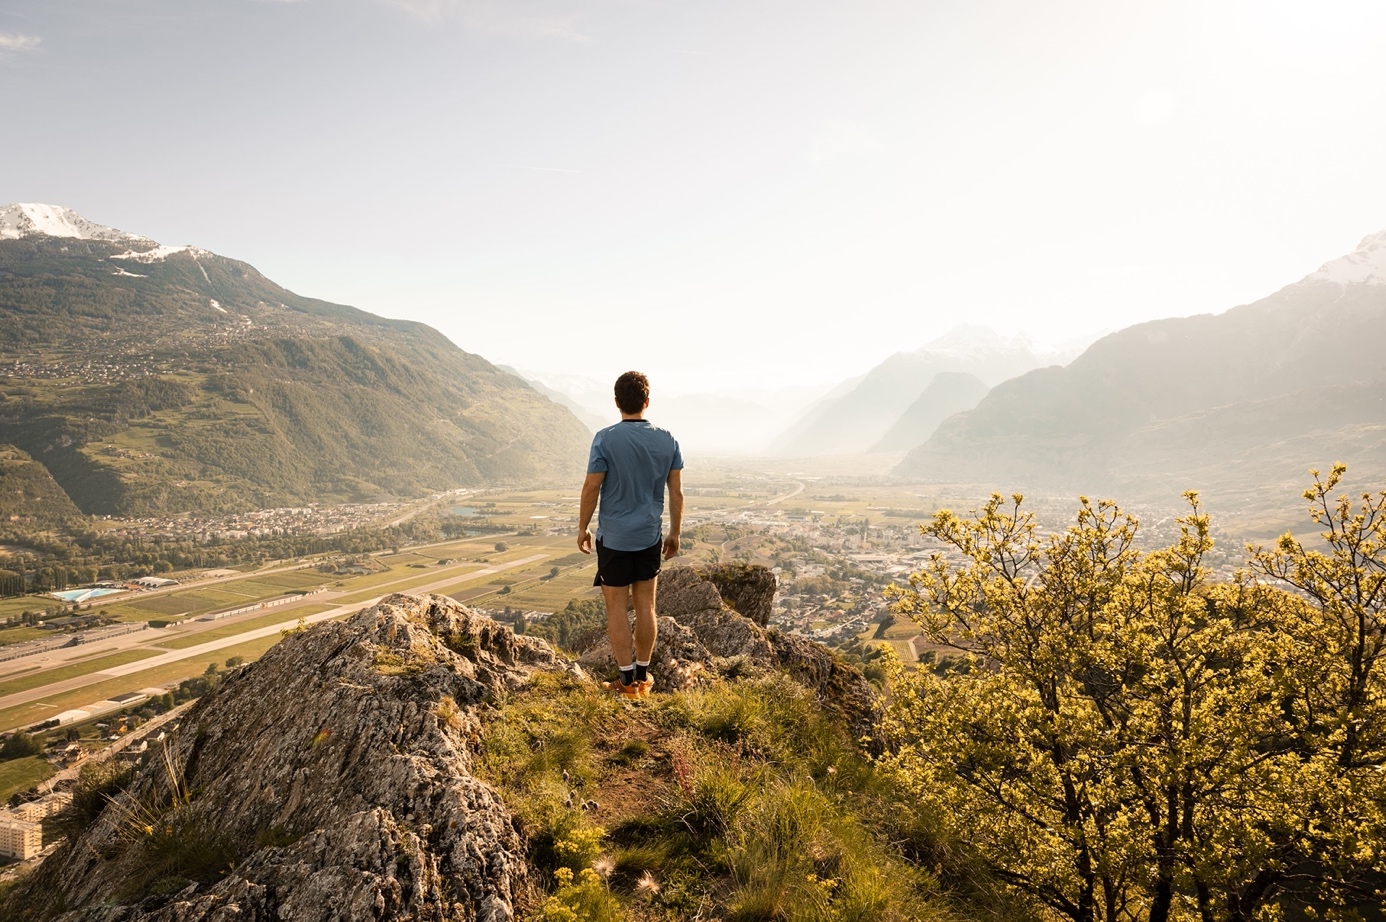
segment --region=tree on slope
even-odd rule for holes
[[[1227,585],[1210,585],[1202,560],[1212,546],[1208,520],[1189,493],[1190,509],[1173,546],[1145,554],[1136,548],[1138,523],[1111,503],[1081,500],[1075,524],[1063,533],[1042,538],[1018,494],[1008,502],[997,494],[971,519],[940,511],[922,531],[944,542],[960,565],[939,553],[896,594],[895,611],[911,616],[932,639],[957,651],[944,675],[896,667],[885,730],[892,748],[887,760],[925,805],[950,818],[986,865],[1053,916],[1083,922],[1256,919],[1271,913],[1285,888],[1306,882],[1327,891],[1379,857],[1361,843],[1380,840],[1379,810],[1358,808],[1359,822],[1343,829],[1324,824],[1347,813],[1347,801],[1381,803],[1377,772],[1339,772],[1336,737],[1295,703],[1328,693],[1310,689],[1336,670],[1337,650],[1318,643],[1325,619],[1317,605],[1243,575]]]
[[[1257,550],[1250,565],[1258,574],[1289,585],[1309,604],[1289,610],[1296,616],[1284,624],[1301,650],[1317,651],[1322,655],[1296,657],[1312,667],[1300,670],[1282,703],[1300,751],[1312,755],[1319,778],[1315,823],[1306,833],[1308,857],[1342,875],[1363,862],[1380,871],[1386,860],[1386,792],[1379,780],[1386,772],[1386,490],[1360,493],[1355,502],[1345,494],[1334,497],[1347,466],[1335,463],[1327,479],[1313,470],[1314,484],[1304,492],[1312,520],[1322,528],[1323,549],[1308,548],[1287,532],[1271,550]]]

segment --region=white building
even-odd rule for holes
[[[57,813],[69,806],[72,801],[72,794],[68,792],[56,792],[39,800],[22,804],[8,811],[9,815],[0,814],[0,819],[16,819],[23,822],[32,823],[39,823],[44,819]]]
[[[20,860],[26,860],[35,856],[42,850],[42,830],[40,824],[11,818],[0,818],[0,855]]]

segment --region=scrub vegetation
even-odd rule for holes
[[[884,763],[918,808],[933,813],[1000,880],[1028,902],[1035,917],[1091,922],[1194,920],[1213,922],[1294,917],[1379,918],[1386,847],[1386,493],[1335,496],[1345,469],[1340,465],[1304,493],[1323,539],[1310,547],[1288,534],[1270,549],[1256,549],[1232,582],[1212,583],[1202,563],[1211,546],[1209,521],[1192,492],[1174,544],[1148,553],[1137,549],[1138,522],[1110,502],[1081,501],[1074,524],[1060,533],[1041,537],[1020,498],[996,496],[971,518],[940,511],[924,529],[948,548],[897,593],[896,609],[953,652],[935,670],[894,667],[885,737],[891,747]]]
[[[484,732],[484,768],[521,821],[543,889],[530,897],[535,917],[546,920],[726,918],[736,920],[938,919],[1023,918],[1006,914],[1004,899],[977,891],[977,875],[930,813],[895,808],[905,791],[870,761],[857,742],[798,685],[774,673],[651,698],[634,707],[567,675],[543,676],[533,688],[506,703]]]

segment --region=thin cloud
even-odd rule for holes
[[[470,32],[524,39],[557,39],[575,42],[584,42],[590,39],[576,28],[578,13],[559,14],[536,8],[539,4],[518,0],[383,0],[389,5],[425,22],[433,24],[457,23]]]
[[[811,158],[814,163],[828,163],[845,158],[871,155],[885,151],[885,145],[863,126],[846,121],[830,120],[822,123],[813,140]]]
[[[506,164],[506,168],[550,172],[576,174],[580,174],[584,171],[571,169],[535,166],[512,164]]]
[[[42,41],[39,37],[27,35],[0,32],[0,54],[29,51],[38,47]]]
[[[1143,94],[1134,106],[1133,114],[1135,121],[1144,126],[1152,126],[1168,120],[1175,111],[1177,104],[1177,98],[1169,92],[1161,89],[1154,89]]]

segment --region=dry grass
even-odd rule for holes
[[[552,878],[548,898],[536,906],[538,918],[562,918],[560,903],[573,910],[581,899],[597,900],[589,915],[633,919],[732,918],[744,920],[955,920],[935,881],[901,848],[931,834],[916,822],[907,830],[899,821],[912,813],[887,799],[891,793],[848,737],[803,690],[782,677],[723,683],[707,690],[661,695],[634,707],[568,676],[541,676],[533,689],[505,705],[484,732],[483,769],[517,813],[531,844],[530,861]]]

